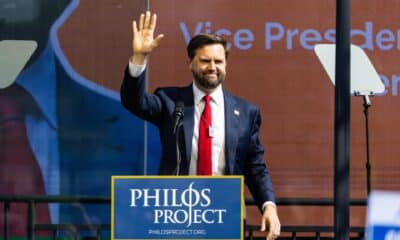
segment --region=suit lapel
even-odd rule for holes
[[[186,153],[185,160],[186,158],[188,169],[189,169],[190,162],[191,156],[191,151],[193,134],[194,122],[194,101],[192,85],[186,87],[182,93],[182,98],[184,102],[184,111],[183,126],[184,138]]]
[[[228,93],[224,91],[225,118],[225,156],[226,168],[229,174],[233,174],[235,159],[236,148],[238,139],[237,131],[234,130],[238,128],[239,120],[239,115],[240,113],[238,109],[236,109],[236,102],[234,98]]]

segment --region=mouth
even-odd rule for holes
[[[208,78],[216,78],[214,79],[218,78],[218,75],[215,73],[207,73],[204,75]]]

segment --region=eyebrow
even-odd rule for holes
[[[199,55],[199,59],[202,60],[209,60],[214,59],[216,61],[224,61],[224,58],[220,57],[222,58],[217,57],[219,58],[214,57],[200,56]]]

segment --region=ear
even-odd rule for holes
[[[191,69],[192,71],[192,62],[189,58],[187,61],[190,71]]]

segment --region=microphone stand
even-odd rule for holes
[[[369,196],[371,191],[371,170],[370,153],[369,132],[369,113],[368,111],[371,106],[371,102],[369,96],[374,94],[371,92],[366,93],[356,92],[355,95],[358,96],[363,96],[364,103],[363,104],[364,110],[363,110],[365,118],[365,122],[366,142],[366,165],[365,163],[366,171],[366,180],[367,192],[367,196]]]
[[[176,128],[175,135],[176,154],[177,160],[177,166],[175,171],[175,175],[178,176],[180,175],[181,156],[180,145],[180,143],[179,138],[182,126],[183,124],[181,119],[178,124]]]

